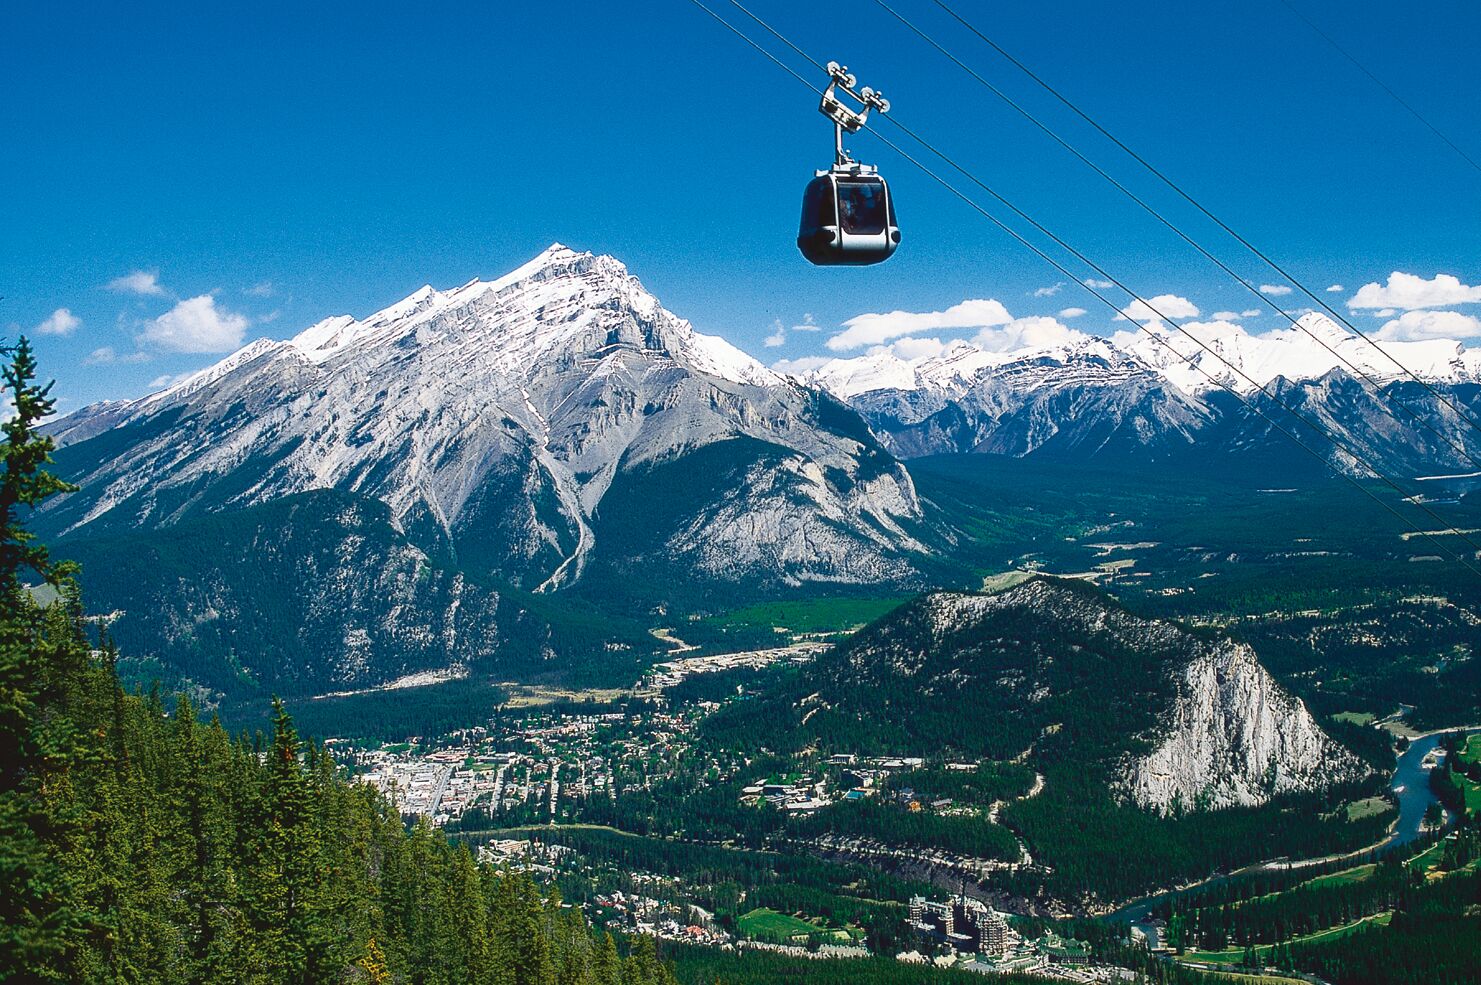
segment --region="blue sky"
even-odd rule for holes
[[[820,354],[844,321],[865,312],[942,311],[967,299],[996,299],[1016,318],[1087,308],[1074,327],[1104,333],[1116,326],[1072,285],[1035,297],[1064,279],[864,134],[850,142],[858,157],[878,161],[894,187],[906,240],[889,264],[857,271],[810,268],[793,248],[799,194],[812,169],[829,162],[831,135],[810,94],[682,0],[635,4],[573,3],[445,5],[432,12],[389,4],[15,3],[0,16],[0,189],[0,328],[32,334],[67,410],[93,399],[142,395],[156,380],[210,364],[233,339],[290,335],[330,313],[368,314],[428,283],[441,288],[506,272],[553,241],[618,256],[673,310],[768,361]],[[1163,2],[983,4],[960,2],[967,15],[1316,288],[1344,284],[1340,300],[1398,270],[1421,278],[1419,309],[1480,315],[1481,177],[1275,0],[1226,5]],[[821,59],[838,58],[891,98],[896,113],[1147,296],[1172,294],[1211,314],[1264,309],[1245,323],[1255,332],[1284,323],[868,1],[826,6],[754,0],[753,7]],[[1423,15],[1404,5],[1297,0],[1297,5],[1478,159],[1481,8],[1455,0],[1426,4]],[[1214,234],[926,0],[897,0],[900,8],[1129,183],[1156,199],[1258,285],[1275,277]],[[786,333],[780,347],[764,341],[809,314],[825,331]]]

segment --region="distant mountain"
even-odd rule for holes
[[[824,395],[785,380],[718,338],[702,335],[663,308],[615,259],[577,253],[557,245],[504,278],[442,292],[426,287],[369,318],[332,317],[285,341],[260,340],[179,384],[143,399],[91,406],[55,424],[59,464],[83,489],[47,510],[47,525],[66,535],[170,526],[188,516],[258,504],[311,489],[337,489],[385,502],[396,525],[430,552],[447,551],[463,569],[534,590],[575,584],[602,553],[609,564],[666,564],[714,580],[870,582],[906,578],[926,548],[906,530],[923,516],[908,473],[876,442],[854,413]]]
[[[1100,777],[1117,797],[1154,811],[1260,805],[1279,795],[1312,792],[1365,778],[1372,770],[1324,733],[1302,703],[1274,680],[1249,647],[1224,637],[1134,615],[1086,584],[1036,577],[996,594],[935,593],[905,604],[805,669],[788,694],[757,711],[756,729],[773,729],[790,747],[900,755],[953,755],[1006,759],[1023,756],[1045,768],[1071,766],[1081,775]]]
[[[1243,374],[1243,378],[1188,339],[1165,327],[1152,329],[1161,342],[1143,333],[1123,333],[1114,340],[1087,337],[1074,343],[991,353],[965,341],[954,342],[940,354],[908,361],[885,351],[827,362],[799,378],[830,391],[859,410],[887,448],[901,457],[967,452],[1193,464],[1236,457],[1299,460],[1303,454],[1271,422],[1293,431],[1328,461],[1352,469],[1354,460],[1281,405],[1333,431],[1362,456],[1400,474],[1473,468],[1471,461],[1435,433],[1450,435],[1473,457],[1481,458],[1481,437],[1426,387],[1409,379],[1389,360],[1321,314],[1307,314],[1299,321],[1312,335],[1294,328],[1256,335],[1226,330],[1203,329],[1204,341]],[[1383,343],[1385,349],[1473,417],[1481,420],[1481,353],[1449,340]],[[1318,338],[1378,385],[1378,393],[1311,336]],[[1237,391],[1251,406],[1223,390],[1221,383]]]
[[[366,686],[424,669],[560,664],[560,639],[508,604],[508,591],[548,592],[594,583],[642,600],[724,585],[727,595],[802,584],[913,583],[932,552],[920,538],[925,516],[909,475],[852,410],[827,394],[778,376],[720,339],[703,335],[662,307],[618,261],[556,245],[505,277],[439,292],[427,286],[369,318],[332,317],[285,341],[260,340],[174,386],[141,399],[92,405],[51,425],[59,470],[82,490],[47,504],[38,526],[72,555],[96,559],[84,576],[92,602],[118,611],[117,636],[178,668],[211,656],[231,663],[240,644],[241,680]],[[274,579],[296,587],[276,606],[259,605],[253,596]],[[308,494],[327,494],[284,511],[269,508]]]

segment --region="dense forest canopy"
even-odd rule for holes
[[[271,734],[232,738],[217,720],[204,724],[188,698],[125,692],[116,676],[112,646],[90,642],[71,567],[55,564],[24,526],[31,509],[69,487],[47,471],[51,441],[34,430],[54,407],[25,339],[18,341],[3,374],[16,411],[5,425],[0,496],[0,918],[0,982],[244,982],[499,983],[505,985],[666,985],[674,979],[646,937],[624,942],[591,931],[580,912],[523,875],[478,864],[468,849],[421,825],[408,831],[393,806],[368,786],[346,783],[323,748],[301,742],[288,715],[277,705]],[[49,585],[49,592],[30,592],[26,583]]]

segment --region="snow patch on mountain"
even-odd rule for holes
[[[1246,394],[1278,379],[1312,381],[1338,368],[1385,382],[1408,377],[1400,365],[1433,382],[1481,382],[1481,349],[1471,351],[1457,340],[1378,341],[1378,348],[1321,313],[1306,313],[1293,326],[1257,335],[1232,322],[1193,322],[1182,326],[1193,338],[1155,322],[1144,331],[1122,330],[1110,338],[1082,336],[1072,342],[992,352],[964,339],[950,342],[941,353],[904,359],[890,347],[879,347],[859,357],[833,359],[795,375],[801,380],[827,389],[846,401],[879,390],[937,390],[956,394],[993,378],[1012,375],[1016,366],[1070,363],[1090,353],[1110,366],[1132,365],[1155,373],[1189,395],[1199,395],[1226,385]]]
[[[870,576],[858,552],[886,557],[925,549],[899,526],[922,516],[909,476],[858,427],[856,434],[829,430],[815,394],[785,379],[718,337],[701,334],[667,310],[617,260],[554,245],[508,275],[443,291],[427,286],[365,319],[340,316],[321,321],[286,341],[259,340],[195,375],[146,398],[89,407],[51,426],[58,443],[69,446],[126,427],[124,442],[81,468],[84,492],[56,505],[68,531],[102,520],[137,527],[172,523],[193,510],[244,506],[312,489],[334,488],[382,499],[403,528],[432,524],[450,542],[528,569],[519,579],[531,587],[558,588],[580,577],[596,545],[593,518],[614,480],[636,467],[672,461],[710,444],[744,438],[787,451],[821,476],[808,495],[769,505],[765,524],[777,524],[757,563],[785,565],[787,578],[826,573],[851,580]],[[675,537],[675,551],[711,551],[710,540],[730,538],[723,517],[739,522],[760,500],[710,505],[715,523]],[[716,572],[745,578],[745,565],[715,565]],[[869,482],[855,481],[865,457],[874,458]],[[681,529],[693,518],[665,517]]]

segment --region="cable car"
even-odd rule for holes
[[[797,245],[806,259],[817,266],[866,265],[882,262],[892,256],[900,241],[900,233],[888,184],[874,166],[853,161],[843,146],[843,132],[856,133],[865,125],[871,107],[887,113],[889,105],[880,93],[867,87],[855,92],[856,78],[834,61],[827,65],[831,80],[822,97],[819,110],[835,124],[835,162],[830,169],[817,171],[804,192]],[[839,87],[863,106],[858,111],[844,104],[837,94]]]

